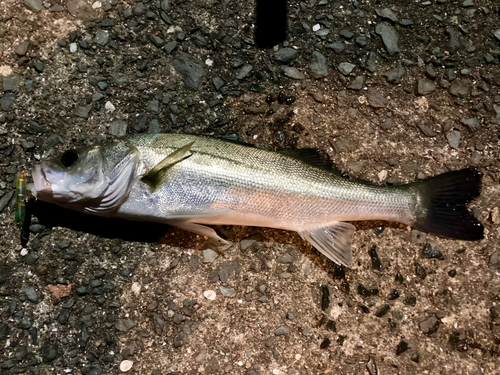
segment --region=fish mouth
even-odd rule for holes
[[[51,185],[48,181],[46,177],[45,173],[41,165],[35,165],[32,171],[33,183],[34,188],[33,190],[34,196],[40,196],[40,194],[45,195],[52,195],[52,190]]]

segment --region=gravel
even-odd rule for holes
[[[0,372],[115,374],[124,361],[134,362],[130,373],[284,374],[333,373],[432,373],[445,362],[451,373],[496,373],[499,304],[493,291],[498,290],[499,243],[498,194],[493,194],[499,178],[498,132],[500,121],[498,6],[495,2],[358,2],[289,2],[287,41],[265,50],[254,43],[255,8],[253,3],[201,2],[90,2],[71,0],[62,5],[37,1],[8,2],[9,11],[0,17],[8,32],[0,33],[0,203],[2,234],[0,249]],[[160,131],[227,137],[270,150],[312,148],[324,151],[339,169],[355,177],[381,183],[398,184],[472,166],[483,172],[483,195],[469,205],[489,232],[479,243],[452,240],[385,222],[357,222],[352,247],[355,262],[351,268],[336,267],[293,232],[249,227],[214,226],[232,245],[217,249],[204,238],[162,225],[111,220],[74,213],[37,201],[28,243],[22,248],[12,211],[16,172],[67,150],[134,134]]]

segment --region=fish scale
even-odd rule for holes
[[[175,147],[180,147],[196,138],[191,150],[194,155],[173,168],[166,184],[156,194],[161,197],[159,203],[163,207],[162,212],[180,210],[193,211],[217,208],[234,209],[240,213],[264,216],[263,220],[279,221],[288,220],[283,229],[295,229],[295,225],[307,222],[314,225],[319,221],[334,221],[357,220],[361,214],[364,220],[377,219],[410,220],[412,196],[407,188],[397,189],[354,182],[280,154],[251,147],[246,147],[214,139],[182,135],[148,135],[130,138],[130,142],[137,147],[145,164],[151,168],[172,152]],[[143,186],[139,184],[133,188],[130,199],[123,205],[127,212],[137,212],[138,206],[148,203],[149,198]],[[224,219],[232,220],[230,216],[225,218],[216,218],[217,223],[229,224]],[[134,189],[141,191],[143,199],[137,199]]]

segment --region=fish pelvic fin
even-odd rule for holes
[[[191,222],[187,220],[167,220],[166,223],[170,225],[175,226],[186,231],[205,236],[216,241],[220,245],[226,245],[230,243],[223,239],[216,233],[216,231],[209,227]]]
[[[467,204],[480,195],[482,173],[475,169],[463,169],[442,174],[417,183],[411,184],[417,191],[419,202],[416,209],[416,220],[411,225],[419,230],[455,239],[472,241],[484,239],[484,229],[482,225],[467,208]]]
[[[352,224],[341,222],[334,222],[325,227],[304,230],[299,232],[302,238],[306,240],[319,251],[331,260],[336,263],[350,268],[352,261],[352,252],[351,247],[353,235],[355,228]]]
[[[171,168],[177,164],[190,157],[192,154],[186,154],[190,149],[194,143],[194,141],[189,143],[184,146],[179,148],[167,156],[145,175],[141,180],[151,188],[152,193],[154,193],[164,184],[166,172]]]

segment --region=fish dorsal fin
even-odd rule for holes
[[[175,165],[191,156],[192,154],[186,154],[190,149],[194,143],[194,141],[179,148],[167,156],[152,169],[143,177],[142,177],[141,181],[151,187],[152,193],[156,192],[163,184],[165,175],[168,170]]]
[[[351,224],[343,222],[334,222],[325,227],[304,230],[299,232],[302,238],[306,240],[319,251],[335,263],[348,267],[350,267],[352,260],[352,255],[351,244],[355,227]]]
[[[327,159],[321,154],[319,150],[311,148],[304,148],[306,149],[288,150],[290,149],[278,151],[281,154],[301,161],[309,165],[322,169],[334,172],[335,170],[334,166],[332,161]]]

